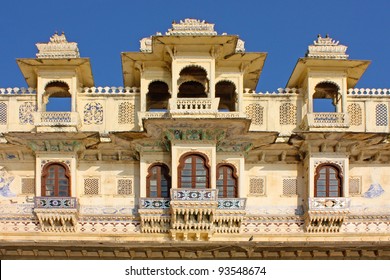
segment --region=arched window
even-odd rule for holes
[[[148,168],[148,174],[146,179],[147,183],[147,197],[154,197],[169,198],[170,196],[171,183],[171,179],[169,175],[169,168],[164,164],[154,164]]]
[[[46,99],[45,104],[46,102],[46,112],[68,112],[72,111],[71,108],[71,95],[69,91],[69,87],[67,83],[60,81],[53,81],[46,85],[44,98]]]
[[[218,191],[218,197],[221,198],[234,198],[238,197],[238,188],[236,171],[234,167],[234,166],[227,164],[221,164],[217,166],[217,179],[216,183]]]
[[[333,83],[327,82],[321,82],[315,86],[315,91],[313,95],[313,112],[338,112],[337,108],[340,108],[339,103],[341,96],[339,92],[339,87]]]
[[[317,167],[315,179],[315,197],[342,197],[342,179],[339,173],[339,169],[333,165],[324,164]]]
[[[41,190],[42,196],[67,197],[71,196],[70,187],[70,175],[69,168],[65,164],[59,163],[51,163],[44,166],[42,174],[42,181]]]
[[[177,82],[178,82],[178,93],[177,98],[207,98],[208,87],[208,83],[207,74],[206,70],[200,67],[196,66],[189,66],[182,69],[179,73],[180,77]]]
[[[220,98],[218,109],[220,111],[236,111],[236,101],[237,97],[235,84],[229,81],[221,81],[216,84],[215,89],[215,93],[217,98]]]
[[[178,173],[179,179],[178,177],[179,188],[194,188],[198,189],[209,188],[209,167],[207,157],[200,154],[195,154],[192,153],[181,156],[180,163],[178,169]]]
[[[146,107],[147,111],[163,111],[167,110],[168,106],[168,101],[170,97],[169,89],[167,84],[165,82],[159,81],[155,81],[151,83],[150,83],[148,87],[148,92],[146,98]]]

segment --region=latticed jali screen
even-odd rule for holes
[[[118,179],[117,191],[119,195],[132,195],[133,193],[133,186],[132,179]]]
[[[266,194],[265,193],[265,181],[263,177],[251,177],[249,180],[249,194],[252,195],[257,195],[257,196]]]
[[[387,126],[388,124],[388,109],[386,104],[379,104],[377,105],[376,106],[376,111],[375,109],[376,115],[376,125],[379,126]]]
[[[358,177],[350,177],[349,180],[349,194],[352,195],[360,195],[361,193],[361,189],[360,178]]]
[[[21,181],[22,190],[22,194],[34,194],[35,192],[35,179],[33,178],[22,178]]]
[[[281,105],[279,111],[279,121],[281,125],[296,125],[297,121],[297,107],[291,103],[285,103]]]
[[[362,125],[362,110],[360,105],[356,103],[351,103],[353,104],[348,105],[348,112],[350,119],[350,125],[353,126],[358,126]]]
[[[259,104],[251,104],[247,106],[246,107],[245,109],[247,117],[251,119],[252,120],[252,124],[257,125],[262,125],[263,123],[263,107]]]
[[[97,178],[85,178],[84,181],[84,194],[89,195],[95,195],[99,194],[99,179]]]
[[[7,116],[8,112],[7,108],[7,104],[3,102],[0,102],[0,124],[2,125],[6,125],[7,123]]]
[[[134,122],[134,114],[135,106],[129,102],[123,102],[119,104],[118,109],[118,123],[121,124],[133,124]]]
[[[287,196],[296,195],[297,193],[297,179],[295,178],[284,178],[283,181],[283,195]]]

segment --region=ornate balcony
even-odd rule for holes
[[[169,101],[169,113],[175,117],[192,117],[190,116],[196,117],[202,115],[215,116],[218,112],[219,98],[180,98],[176,99],[172,98]]]
[[[138,211],[140,215],[141,221],[141,231],[145,233],[165,233],[169,232],[170,226],[170,221],[171,219],[169,214],[170,206],[170,199],[160,198],[140,198],[139,203],[139,209]]]
[[[349,120],[348,115],[344,113],[322,112],[320,113],[308,113],[305,117],[301,126],[302,128],[312,130],[318,130],[340,128],[349,128]]]
[[[75,232],[77,224],[78,216],[77,202],[77,198],[73,197],[35,197],[34,203],[35,207],[34,212],[38,218],[39,222],[41,226],[41,230],[45,232]]]
[[[34,124],[38,130],[43,131],[57,131],[60,126],[61,130],[71,131],[77,131],[77,129],[81,123],[79,118],[79,114],[76,112],[34,112]]]
[[[342,225],[349,213],[350,202],[350,198],[340,197],[331,197],[327,198],[309,198],[308,203],[308,208],[305,214],[305,225],[306,231],[311,232],[339,232]]]

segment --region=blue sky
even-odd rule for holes
[[[245,42],[246,51],[267,52],[268,56],[257,89],[261,91],[272,91],[285,86],[298,58],[304,56],[308,45],[316,39],[317,34],[327,34],[349,47],[347,52],[351,59],[361,59],[373,61],[357,86],[367,88],[390,88],[390,1],[384,0],[358,1],[340,0],[255,1],[244,0],[236,1],[199,1],[169,0],[162,1],[80,0],[47,1],[41,0],[30,1],[1,0],[0,33],[0,87],[25,87],[26,84],[16,64],[16,58],[34,58],[37,51],[35,43],[48,41],[50,36],[56,31],[60,32],[64,31],[69,41],[78,42],[81,56],[90,58],[96,86],[123,86],[120,52],[139,51],[139,40],[157,32],[166,32],[173,20],[178,21],[185,18],[195,18],[214,23],[217,33],[238,34]]]

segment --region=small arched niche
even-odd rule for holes
[[[46,105],[46,112],[68,112],[72,111],[72,101],[70,92],[68,84],[64,82],[60,81],[54,81],[47,84],[45,88],[44,98],[44,102]]]
[[[189,66],[184,68],[180,72],[180,77],[178,80],[178,88],[179,86],[178,98],[207,98],[208,84],[207,74],[206,70],[200,67],[196,66]]]
[[[216,95],[217,96],[215,97],[220,98],[218,109],[220,111],[236,111],[236,102],[237,98],[236,87],[234,83],[230,81],[221,81],[216,84],[215,91]]]
[[[341,107],[341,95],[339,91],[339,87],[335,84],[330,82],[321,82],[315,86],[315,91],[313,95],[313,112],[338,112]]]
[[[148,92],[146,98],[146,107],[147,111],[166,111],[168,107],[168,101],[170,97],[169,89],[168,85],[164,82],[160,81],[154,81],[149,84],[148,88]]]

